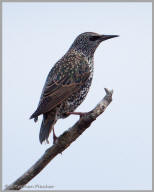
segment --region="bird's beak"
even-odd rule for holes
[[[100,40],[103,41],[107,40],[112,38],[119,37],[119,35],[101,35]]]

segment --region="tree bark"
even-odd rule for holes
[[[108,105],[111,103],[112,99],[113,90],[111,90],[111,91],[105,88],[106,95],[105,96],[97,105],[94,109],[89,112],[85,113],[85,115],[81,116],[79,120],[70,128],[63,133],[63,134],[59,136],[55,144],[54,144],[45,151],[45,152],[35,164],[30,168],[21,176],[15,181],[4,189],[7,190],[20,190],[26,184],[36,176],[52,159],[60,153],[61,153],[86,130],[89,126],[90,128],[91,123],[96,120],[97,117],[104,112]]]

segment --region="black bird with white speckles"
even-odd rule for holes
[[[102,41],[106,40],[111,38],[118,37],[117,35],[100,35],[96,33],[90,32],[86,32],[81,34],[77,37],[68,51],[54,66],[49,73],[46,80],[40,99],[40,101],[36,110],[31,116],[30,119],[34,118],[35,123],[37,120],[39,115],[43,114],[43,118],[40,131],[39,138],[41,143],[46,140],[48,143],[48,138],[52,129],[53,131],[53,140],[55,144],[57,138],[54,131],[54,126],[57,120],[61,118],[65,118],[71,114],[83,114],[81,113],[73,112],[84,100],[89,90],[92,80],[93,75],[94,57],[94,53],[96,49]]]

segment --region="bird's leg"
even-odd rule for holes
[[[54,126],[53,129],[53,143],[54,145],[57,139],[57,137],[54,130]]]
[[[72,115],[70,114],[75,115],[79,115],[80,117],[80,118],[86,114],[86,112],[67,112],[68,115]]]
[[[52,128],[52,126],[51,126],[49,131],[49,135],[50,135]],[[49,141],[47,137],[46,142],[48,145],[49,143]],[[54,128],[54,127],[53,126],[53,128]]]

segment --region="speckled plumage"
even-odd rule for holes
[[[72,45],[68,51],[54,66],[49,73],[47,78],[41,95],[39,104],[36,110],[30,118],[32,118],[36,121],[39,115],[43,114],[43,119],[40,131],[40,140],[41,144],[45,139],[47,141],[51,130],[54,129],[54,125],[59,118],[65,118],[69,115],[68,112],[72,112],[82,103],[86,96],[89,90],[92,81],[93,73],[93,66],[94,62],[93,59],[94,53],[99,44],[104,40],[111,38],[116,36],[110,36],[100,35],[95,33],[89,32],[81,34],[77,37]]]

